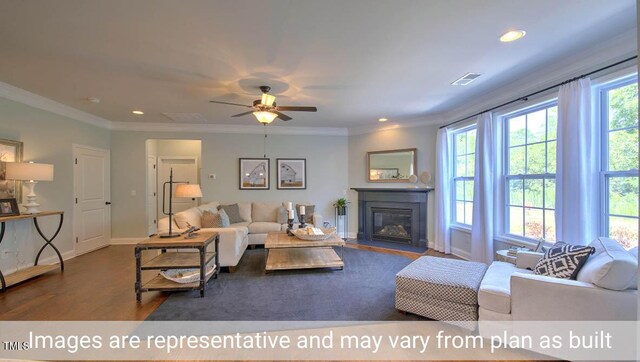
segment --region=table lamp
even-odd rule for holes
[[[173,181],[173,171],[171,168],[170,173],[170,181],[163,184],[163,213],[169,216],[169,232],[160,234],[160,238],[171,238],[180,236],[182,233],[174,233],[172,229],[173,217],[172,200],[173,202],[173,184],[177,184],[175,191],[175,197],[186,198],[199,198],[203,196],[201,189],[199,184],[189,184],[188,182],[180,181]],[[169,212],[165,212],[165,202],[166,186],[169,186]]]
[[[54,170],[54,166],[50,164],[45,164],[29,162],[30,163],[10,162],[6,164],[6,179],[21,181],[26,181],[25,185],[26,185],[28,189],[27,200],[26,209],[24,213],[29,214],[35,214],[41,211],[37,208],[41,205],[36,202],[37,197],[35,193],[35,186],[38,181],[53,181]]]

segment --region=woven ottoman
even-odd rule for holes
[[[477,296],[480,284],[487,268],[485,264],[481,263],[427,256],[423,256],[411,263],[396,275],[396,284],[395,305],[398,310],[423,316],[434,320],[447,321],[478,321],[478,300]]]

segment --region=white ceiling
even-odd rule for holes
[[[210,99],[250,104],[259,95],[258,85],[271,85],[279,105],[316,105],[319,113],[289,113],[294,119],[287,126],[356,127],[376,123],[380,116],[398,122],[415,121],[458,108],[473,98],[518,79],[533,70],[636,27],[636,13],[634,0],[603,1],[599,0],[488,0],[352,0],[188,1],[70,0],[40,1],[25,0],[0,2],[0,80],[75,108],[112,121],[179,123],[163,115],[185,113],[196,122],[242,125],[255,125],[254,117],[230,118],[244,109],[208,103]],[[525,29],[528,36],[514,43],[499,43],[498,35],[511,28]],[[484,74],[468,87],[454,87],[449,84],[469,71]],[[143,117],[131,115],[134,108],[146,111]],[[99,105],[86,101],[86,97],[100,97]]]

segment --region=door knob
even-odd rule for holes
[[[111,205],[111,202],[107,201],[106,203],[105,201],[105,205]]]

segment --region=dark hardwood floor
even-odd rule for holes
[[[117,245],[98,250],[66,261],[64,273],[54,271],[10,288],[5,292],[0,294],[0,320],[85,321],[90,320],[143,320],[165,301],[169,294],[154,292],[143,293],[142,304],[136,304],[134,289],[135,274],[134,249],[133,245]],[[359,245],[347,244],[347,247],[356,248],[404,256],[415,259],[422,254]],[[426,255],[452,257],[428,249]],[[143,272],[143,281],[151,278],[156,271]],[[146,257],[151,257],[150,252]]]

